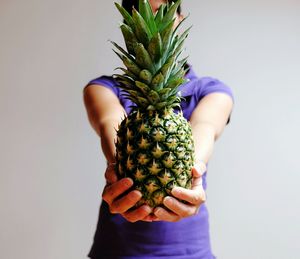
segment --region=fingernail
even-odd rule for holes
[[[142,197],[142,193],[140,191],[136,190],[133,191],[134,195],[138,198],[141,198]]]
[[[155,209],[154,213],[159,215],[160,213],[161,215],[162,209],[158,208],[159,209]]]
[[[169,204],[172,204],[173,202],[173,198],[169,197],[167,197],[164,199],[164,203],[165,202]]]
[[[174,187],[171,192],[172,194],[176,196],[176,195],[180,195],[181,191],[179,188],[175,187]]]
[[[144,205],[143,208],[144,211],[148,213],[148,214],[152,212],[153,209],[150,207],[146,205]]]
[[[132,179],[128,178],[126,178],[125,185],[129,186],[128,187],[132,186],[133,182]]]

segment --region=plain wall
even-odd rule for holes
[[[105,163],[100,147],[100,140],[89,124],[83,103],[82,90],[88,81],[103,74],[111,74],[114,68],[121,64],[107,39],[123,42],[118,25],[121,19],[112,1],[104,0],[77,1],[39,0],[0,0],[0,109],[1,121],[0,147],[0,257],[7,259],[50,259],[85,258],[91,246],[97,219],[103,185]],[[191,14],[185,25],[194,24],[186,44],[186,53],[190,55],[190,62],[199,76],[212,76],[219,79],[232,88],[235,98],[235,104],[230,123],[216,143],[208,168],[207,204],[209,209],[213,253],[220,259],[299,259],[300,221],[299,183],[300,179],[299,153],[300,111],[300,2],[296,0],[213,1],[184,1],[183,11]]]

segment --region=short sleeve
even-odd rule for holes
[[[120,90],[117,86],[116,88],[117,83],[112,76],[101,76],[99,77],[94,79],[88,82],[88,84],[84,87],[83,92],[84,90],[84,89],[90,85],[95,84],[101,85],[113,91],[113,92],[119,99],[120,95]]]
[[[210,77],[204,77],[200,79],[200,84],[197,90],[198,100],[200,100],[205,96],[211,93],[216,92],[222,92],[228,95],[232,98],[233,103],[235,103],[234,95],[232,89],[227,85],[218,79]],[[231,118],[231,114],[230,114],[227,122],[226,125],[229,124]]]

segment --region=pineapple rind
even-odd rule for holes
[[[180,114],[174,113],[172,109],[162,112],[154,112],[142,113],[137,110],[133,112],[121,122],[117,134],[118,138],[123,140],[116,143],[117,151],[116,155],[117,165],[116,170],[119,177],[129,177],[133,179],[134,183],[133,188],[140,190],[143,195],[142,200],[136,205],[147,204],[152,207],[163,206],[162,202],[164,197],[170,194],[171,189],[176,186],[187,188],[191,187],[192,174],[191,171],[194,160],[194,145],[190,123]],[[160,138],[157,138],[156,132],[160,132]],[[136,121],[137,115],[142,118]]]

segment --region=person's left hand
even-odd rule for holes
[[[155,208],[154,212],[155,218],[151,219],[154,221],[164,221],[175,222],[180,220],[183,218],[195,215],[197,214],[202,203],[206,202],[206,195],[202,185],[202,174],[205,173],[200,171],[200,166],[196,164],[195,165],[192,170],[193,178],[192,187],[191,189],[187,189],[180,187],[174,187],[171,192],[174,197],[169,196],[165,197],[163,203],[169,210],[169,211],[161,207]],[[188,204],[183,203],[176,199],[177,198],[188,202]]]

